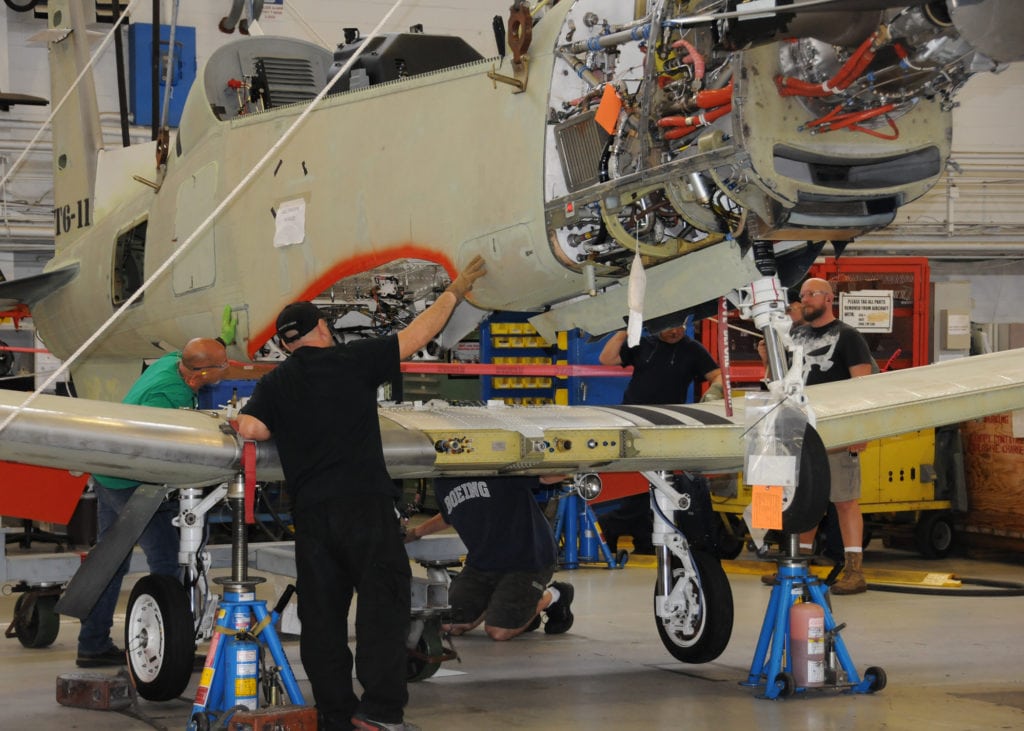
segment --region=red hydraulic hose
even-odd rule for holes
[[[699,91],[695,96],[695,100],[698,107],[702,109],[711,109],[731,102],[733,87],[733,83],[731,80],[728,85],[719,89]]]
[[[679,139],[731,112],[731,103],[693,116],[670,116],[659,119],[656,126],[663,127],[673,127],[664,133],[665,140]]]
[[[705,74],[705,62],[703,56],[698,52],[694,46],[684,39],[681,39],[672,44],[672,48],[677,49],[681,47],[685,48],[689,54],[683,61],[692,63],[694,68],[694,76],[697,81],[702,80]]]
[[[780,96],[798,96],[819,97],[830,96],[847,88],[851,83],[862,75],[875,56],[875,52],[872,47],[877,38],[877,33],[874,33],[863,42],[831,79],[822,83],[814,83],[791,77],[776,76],[776,85]]]
[[[845,128],[892,111],[895,107],[895,103],[891,103],[871,109],[840,115],[820,126],[818,131],[830,131]]]

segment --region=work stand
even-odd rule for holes
[[[859,676],[840,633],[846,624],[837,625],[830,609],[826,585],[808,571],[808,560],[798,556],[798,536],[789,536],[789,555],[778,560],[778,568],[748,679],[742,685],[749,687],[766,687],[762,698],[773,699],[788,697],[807,690],[844,689],[850,693],[872,693],[882,690],[886,683],[885,671],[878,667],[867,668],[863,679]],[[790,611],[799,598],[820,605],[824,613],[825,642],[824,655],[824,683],[812,688],[797,686],[793,671],[793,650],[790,634]]]
[[[555,529],[555,540],[560,546],[559,565],[566,569],[577,569],[581,563],[606,563],[608,568],[615,569],[624,567],[628,560],[628,552],[624,550],[613,556],[602,534],[595,513],[586,500],[572,487],[559,498]]]
[[[228,718],[245,711],[255,711],[261,707],[260,692],[262,687],[265,705],[279,706],[285,704],[282,691],[291,707],[304,706],[305,702],[274,626],[295,590],[290,584],[273,611],[268,612],[265,601],[256,599],[255,587],[265,580],[261,577],[249,577],[247,573],[247,537],[243,514],[245,490],[241,479],[228,492],[227,498],[232,512],[232,576],[214,579],[223,587],[223,597],[219,602],[214,630],[186,731],[200,731],[228,727]],[[264,660],[268,652],[274,663],[269,668]]]

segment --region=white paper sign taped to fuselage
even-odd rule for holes
[[[281,247],[303,243],[305,235],[305,216],[306,204],[304,199],[296,199],[282,203],[275,218],[275,224],[274,247]]]

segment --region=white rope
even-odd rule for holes
[[[302,124],[320,101],[328,94],[335,84],[350,68],[361,55],[361,51],[369,47],[369,41],[381,33],[382,29],[405,0],[397,0],[393,6],[366,38],[361,46],[338,71],[291,125],[239,183],[195,230],[131,296],[40,386],[14,410],[0,425],[0,433],[43,392],[63,375],[74,362],[100,338],[122,315],[181,255],[201,233],[205,232],[208,227],[266,165]],[[75,83],[84,75],[84,70]]]
[[[8,171],[7,175],[0,179],[0,188],[3,188],[10,178],[18,168],[35,145],[44,131],[49,125],[74,91],[86,73],[90,71],[98,58],[103,52],[122,22],[128,15],[131,9],[140,0],[131,0],[116,22],[113,28],[102,41],[85,66],[76,78],[60,101],[52,108],[52,112],[42,124],[25,149]],[[0,431],[6,426],[6,422],[0,426]],[[84,28],[79,32],[86,32]]]

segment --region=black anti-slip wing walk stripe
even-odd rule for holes
[[[734,422],[723,416],[716,414],[710,413],[685,405],[663,405],[658,408],[670,410],[693,419],[705,425],[732,425]]]
[[[663,412],[670,411],[698,422],[704,425],[729,425],[733,423],[726,418],[682,405],[660,405],[656,408],[632,405],[623,405],[608,408],[612,411],[617,411],[640,417],[657,426],[689,425],[690,423]]]

